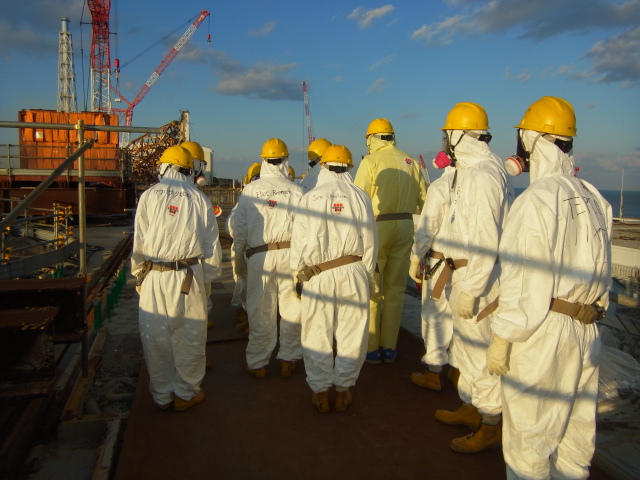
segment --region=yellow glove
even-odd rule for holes
[[[507,373],[509,370],[508,364],[510,343],[500,337],[496,334],[494,334],[491,344],[490,344],[486,355],[487,367],[491,375],[501,375]]]
[[[247,270],[247,266],[245,256],[243,253],[236,252],[234,262],[235,272],[237,277],[246,278]]]
[[[373,274],[367,273],[370,296],[373,297],[380,293],[380,282],[381,280],[379,272],[374,272]]]
[[[136,285],[136,291],[140,296],[141,292],[141,285]]]
[[[457,313],[459,317],[464,319],[468,319],[472,318],[475,314],[474,314],[476,302],[476,298],[470,296],[463,292],[461,292],[457,303]]]
[[[422,283],[423,279],[420,273],[420,265],[421,261],[419,257],[412,255],[411,257],[411,261],[409,269],[409,275],[417,284]]]

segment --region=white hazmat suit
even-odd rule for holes
[[[333,385],[346,388],[355,385],[367,351],[369,314],[369,283],[373,280],[377,251],[377,232],[370,197],[354,184],[349,172],[337,173],[321,167],[318,179],[318,185],[303,197],[300,210],[294,221],[291,252],[291,268],[297,271],[307,266],[316,265],[348,255],[361,256],[362,260],[323,271],[304,283],[301,299],[302,341],[307,379],[310,388],[316,393],[326,391]],[[334,365],[333,344],[335,336],[337,349]]]
[[[321,167],[318,163],[314,165],[309,167],[308,171],[305,177],[300,181],[300,185],[302,186],[304,194],[308,192],[317,186],[318,182],[319,174]]]
[[[501,412],[499,380],[490,374],[486,366],[486,351],[492,338],[490,324],[486,319],[477,323],[475,316],[498,295],[497,277],[498,269],[497,259],[499,240],[509,207],[510,199],[507,176],[501,160],[490,149],[487,143],[466,134],[460,138],[464,131],[453,129],[451,143],[455,144],[456,172],[454,191],[439,236],[445,258],[456,260],[467,259],[467,265],[454,270],[451,277],[451,291],[448,299],[453,315],[454,330],[450,351],[450,361],[460,369],[458,392],[462,401],[476,407],[483,415],[496,415]],[[462,318],[459,313],[460,296],[475,299],[476,303],[473,318]]]
[[[588,304],[598,301],[606,308],[611,277],[611,240],[612,218],[611,207],[591,184],[573,176],[572,158],[546,139],[539,138],[531,154],[530,167],[530,185],[515,201],[509,215],[500,246],[501,272],[499,307],[491,318],[492,327],[496,334],[512,344],[509,362],[509,372],[502,376],[503,420],[503,448],[508,477],[533,479],[554,478],[584,479],[588,477],[588,469],[595,446],[595,417],[598,392],[598,367],[601,344],[596,324],[586,325],[564,314],[548,310],[553,298]],[[530,151],[537,132],[522,130],[524,146]]]
[[[450,363],[448,350],[453,334],[453,319],[448,300],[450,293],[450,283],[446,284],[444,292],[439,299],[430,299],[429,294],[433,289],[435,282],[444,266],[444,261],[438,265],[438,260],[433,258],[426,258],[426,271],[431,273],[424,283],[422,289],[421,329],[426,351],[422,358],[422,362],[429,365],[444,365]],[[449,208],[451,197],[451,192],[455,171],[454,167],[449,166],[444,169],[441,176],[430,184],[427,197],[419,219],[414,237],[414,243],[412,249],[412,257],[423,261],[431,249],[440,252],[444,251],[442,240],[441,229]]]
[[[247,366],[250,370],[257,370],[267,365],[278,340],[278,329],[277,314],[280,313],[280,345],[277,359],[287,361],[295,361],[303,357],[300,336],[300,303],[295,296],[293,272],[289,264],[289,247],[256,253],[247,259],[246,287],[247,291],[246,303],[250,333],[246,354]],[[244,255],[247,249],[274,243],[291,241],[292,223],[302,196],[302,188],[288,179],[288,160],[274,165],[263,159],[259,178],[246,185],[238,201],[236,209],[229,222],[234,235],[233,249],[236,255]]]
[[[151,270],[141,286],[139,309],[139,327],[150,380],[150,390],[157,405],[167,405],[176,396],[188,401],[200,391],[200,384],[205,373],[205,352],[207,333],[207,308],[205,283],[209,283],[219,276],[221,271],[221,250],[217,223],[210,200],[196,188],[191,178],[168,167],[159,183],[151,187],[141,195],[136,213],[134,243],[132,257],[132,273],[137,274],[143,267],[144,261],[169,262],[197,257],[199,262],[189,267],[193,272],[193,280],[188,294],[181,293],[181,286],[187,274],[187,269],[161,271]]]

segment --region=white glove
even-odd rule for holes
[[[423,279],[420,273],[420,265],[421,261],[419,257],[412,255],[411,257],[411,261],[409,269],[409,275],[417,284],[422,283]]]
[[[500,337],[496,334],[494,334],[491,344],[490,344],[486,354],[486,359],[488,371],[493,375],[501,375],[507,373],[509,370],[508,364],[510,343]]]
[[[372,297],[380,293],[380,273],[376,272],[371,273],[367,273],[368,281],[370,296]]]
[[[247,270],[247,266],[245,256],[243,253],[236,252],[234,262],[235,272],[237,277],[246,278]]]
[[[141,292],[141,285],[136,285],[136,291],[140,296]]]
[[[469,295],[461,291],[457,304],[457,313],[459,317],[465,319],[469,319],[473,317],[476,303],[476,298]]]

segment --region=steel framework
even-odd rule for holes
[[[87,4],[90,10],[92,17],[91,75],[91,110],[112,113],[111,108],[110,54],[109,37],[109,19],[111,0],[87,0]]]
[[[59,35],[58,79],[58,89],[57,112],[77,112],[77,104],[75,78],[75,73],[73,57],[72,38],[68,28],[69,19],[65,17],[61,19],[62,23],[61,31]]]

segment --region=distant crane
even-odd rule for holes
[[[307,129],[308,141],[309,146],[315,139],[312,133],[311,121],[310,116],[309,105],[308,94],[305,80],[302,84],[304,104],[306,124]]]
[[[109,16],[110,12],[111,0],[87,0],[87,4],[92,16],[92,34],[91,57],[91,111],[99,111],[111,113],[110,74]]]
[[[73,58],[72,38],[68,27],[69,19],[64,16],[61,20],[62,24],[59,36],[58,78],[58,89],[57,112],[77,112],[77,103],[75,77],[75,72]]]
[[[132,102],[130,102],[119,92],[111,85],[111,89],[121,100],[128,104],[127,109],[113,109],[113,111],[124,115],[124,126],[132,126],[133,109],[143,99],[159,77],[173,60],[192,35],[210,13],[209,11],[203,10],[161,62],[141,88]],[[125,145],[129,143],[129,133],[125,132],[122,136],[121,144]],[[210,35],[207,42],[210,43]]]

